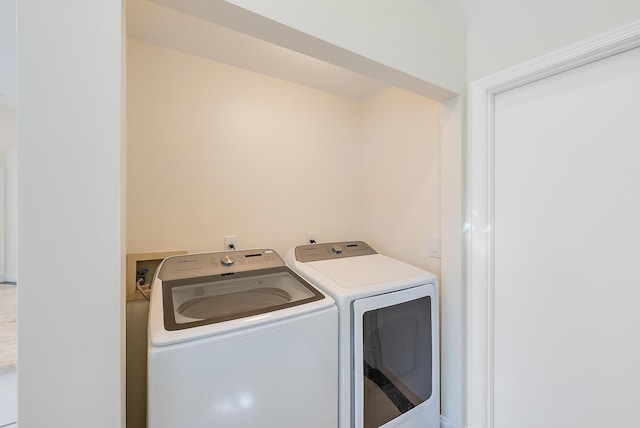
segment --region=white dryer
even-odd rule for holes
[[[287,252],[286,262],[297,273],[334,298],[339,308],[339,428],[403,427],[440,428],[439,361],[439,323],[437,278],[428,272],[378,253],[363,241],[353,241],[296,246]]]
[[[337,340],[338,314],[333,299],[320,291],[289,269],[277,253],[269,249],[183,255],[167,258],[161,263],[153,280],[149,316],[148,368],[148,428],[202,428],[206,427],[245,428],[263,427],[270,428],[324,428],[337,426],[338,362]]]

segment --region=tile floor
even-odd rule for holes
[[[0,375],[16,371],[17,355],[17,340],[16,317],[16,286],[8,284],[0,284]]]

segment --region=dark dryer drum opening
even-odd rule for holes
[[[431,298],[428,296],[365,312],[363,316],[363,350],[364,428],[378,427],[407,412],[430,398],[432,394],[432,367]]]
[[[208,296],[187,301],[179,306],[177,310],[180,314],[191,318],[204,319],[223,317],[233,314],[259,310],[270,307],[289,303],[292,299],[289,293],[281,289],[269,287],[267,288],[259,288],[237,292],[216,296]]]

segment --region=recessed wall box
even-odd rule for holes
[[[187,250],[181,250],[177,251],[139,253],[127,254],[126,283],[126,298],[127,302],[146,298],[136,291],[136,282],[139,276],[137,272],[144,272],[145,282],[150,284],[157,268],[164,258],[175,255],[186,254]]]

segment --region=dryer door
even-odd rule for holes
[[[380,427],[387,423],[392,427],[406,419],[412,419],[426,407],[433,407],[432,396],[438,397],[437,388],[438,350],[437,341],[437,312],[434,285],[429,284],[421,286],[358,300],[353,303],[354,376],[353,381],[355,427]],[[425,419],[418,426],[430,426]]]

